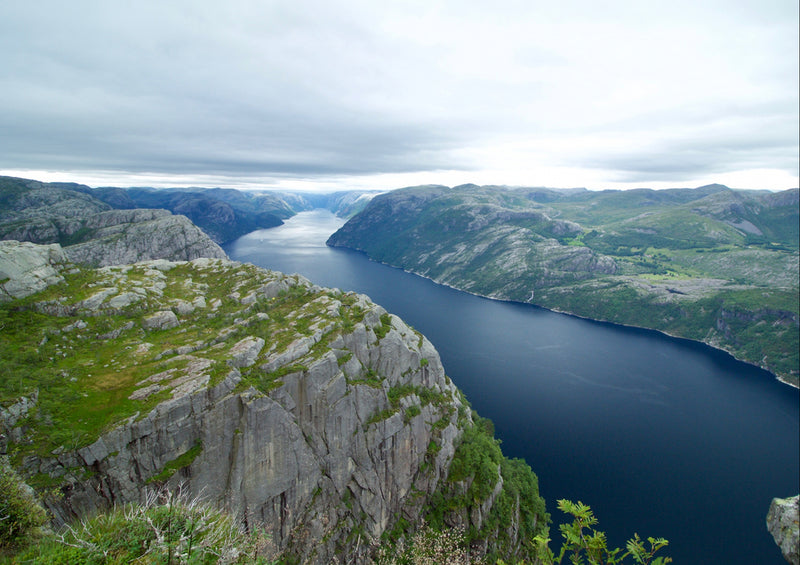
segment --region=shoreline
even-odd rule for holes
[[[756,367],[772,375],[774,379],[787,386],[800,390],[800,383],[796,384],[777,374],[771,370],[751,361],[739,358],[730,351],[723,348],[704,341],[671,334],[663,330],[641,326],[588,317],[555,308],[550,308],[534,303],[490,296],[465,290],[420,273],[380,261],[373,260],[364,250],[338,245],[330,245],[326,243],[328,247],[344,249],[361,253],[371,261],[394,268],[399,269],[404,272],[418,276],[439,285],[461,292],[490,300],[531,306],[559,314],[573,317],[589,321],[623,327],[656,332],[669,338],[683,340],[706,346],[730,356],[737,361]]]

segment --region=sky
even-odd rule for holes
[[[718,182],[736,188],[780,190],[800,186],[800,86],[798,0],[411,0],[407,1],[341,0],[99,0],[1,0],[0,5],[0,174],[50,181],[71,181],[97,186],[196,186],[300,190],[383,189],[433,183],[451,186],[464,183],[586,188],[691,187]]]

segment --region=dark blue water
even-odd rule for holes
[[[681,564],[785,564],[764,523],[771,499],[800,492],[799,391],[777,382],[770,374],[700,344],[669,338],[659,333],[584,320],[526,305],[493,301],[466,294],[369,260],[361,253],[325,247],[324,240],[344,222],[321,210],[300,214],[281,227],[253,232],[225,248],[232,258],[289,273],[298,272],[320,285],[362,292],[425,334],[438,349],[448,374],[464,392],[478,413],[494,421],[505,455],[524,458],[536,472],[555,525],[564,519],[554,505],[559,497],[583,501],[592,507],[612,545],[622,546],[633,533],[670,539],[668,554]],[[560,536],[554,524],[550,537]]]

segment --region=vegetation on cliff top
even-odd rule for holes
[[[159,261],[97,269],[63,266],[63,281],[29,297],[0,304],[0,351],[6,371],[0,385],[3,445],[15,467],[25,471],[27,480],[45,497],[57,497],[65,481],[88,481],[95,471],[79,466],[54,475],[36,464],[87,447],[121,422],[137,418],[190,387],[212,387],[236,367],[241,379],[237,389],[269,394],[291,376],[304,373],[315,360],[333,351],[350,387],[376,388],[385,392],[388,406],[363,422],[367,430],[401,411],[404,426],[426,414],[439,415],[429,424],[433,432],[427,451],[427,466],[438,458],[444,430],[457,420],[466,437],[458,449],[460,483],[470,482],[472,491],[458,504],[465,512],[487,502],[488,496],[495,497],[500,470],[504,481],[497,502],[479,530],[469,532],[472,541],[499,531],[494,543],[504,536],[506,520],[517,521],[514,508],[521,508],[520,529],[531,536],[547,524],[535,477],[528,466],[504,459],[495,440],[472,430],[486,430],[488,425],[470,426],[470,415],[457,411],[450,390],[399,383],[387,388],[375,367],[360,365],[347,350],[331,350],[336,338],[362,327],[376,344],[399,326],[392,316],[369,304],[363,296],[315,286],[299,277],[282,275],[247,265],[217,260],[172,263]],[[194,462],[204,451],[198,442],[166,462],[161,470],[142,478],[157,486]],[[266,340],[253,349],[255,357],[242,361],[254,339]],[[431,361],[421,356],[417,372],[426,373]],[[406,338],[421,346],[423,337],[415,332]],[[474,460],[476,444],[490,449]],[[503,547],[510,548],[517,539],[507,538]]]

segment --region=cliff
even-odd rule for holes
[[[0,179],[0,239],[26,241],[42,244],[60,243],[70,260],[77,263],[100,266],[129,263],[152,259],[191,260],[199,257],[226,258],[224,251],[186,217],[172,215],[168,210],[142,209],[113,210],[111,206],[71,186],[5,177]]]
[[[246,191],[217,188],[152,189],[146,188],[97,188],[81,187],[74,189],[99,199],[115,208],[151,208],[166,209],[175,214],[185,215],[217,243],[223,244],[258,229],[263,229],[281,225],[283,220],[301,211],[316,208],[326,208],[338,215],[347,217],[361,210],[375,193],[368,193],[361,191],[346,191],[329,194],[280,192],[274,191]]]
[[[234,190],[216,189],[205,190],[201,189],[162,189],[128,188],[122,191],[135,207],[166,209],[175,214],[184,215],[205,232],[215,243],[222,244],[255,230],[282,225],[282,218],[287,218],[295,213],[281,197],[271,194],[255,195]],[[107,189],[91,189],[90,193],[110,203],[114,203],[116,195]]]
[[[502,539],[501,554],[524,554],[519,539],[542,530],[548,521],[537,490],[518,491],[521,481],[536,489],[534,474],[497,456],[481,463],[490,470],[479,475],[463,452],[474,447],[473,415],[441,365],[437,352],[426,338],[364,296],[319,287],[306,280],[226,260],[202,258],[188,262],[152,261],[89,270],[66,262],[58,247],[4,242],[0,259],[5,288],[21,279],[38,281],[0,306],[0,346],[7,378],[0,384],[0,452],[12,454],[12,462],[40,493],[59,524],[120,503],[143,500],[149,488],[166,487],[230,511],[244,529],[267,528],[280,553],[305,563],[329,563],[335,558],[365,563],[381,544],[407,536],[438,503],[449,510],[438,521],[440,527],[463,525],[472,528],[471,543],[485,553],[488,539]],[[474,487],[470,497],[455,501],[451,493]],[[505,508],[515,510],[498,523],[501,498]],[[10,268],[24,263],[40,265],[35,269]],[[451,476],[452,461],[460,461],[458,474]]]
[[[702,341],[775,373],[781,379],[797,387],[799,371],[800,309],[796,298],[800,284],[798,273],[798,192],[734,191],[718,184],[697,189],[609,191],[569,191],[465,185],[453,188],[438,186],[411,187],[376,196],[367,207],[328,239],[328,244],[364,251],[371,259],[399,267],[461,290],[492,298],[524,302],[592,319],[659,330],[672,335]]]

